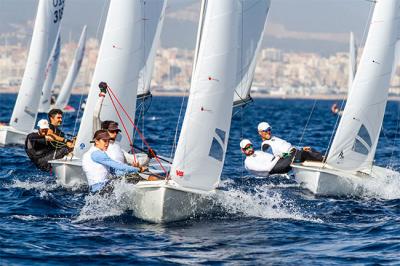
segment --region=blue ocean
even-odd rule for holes
[[[243,157],[239,148],[240,139],[246,137],[260,144],[256,129],[259,121],[267,121],[272,125],[274,134],[300,146],[307,145],[324,152],[328,147],[337,119],[329,110],[334,101],[316,100],[288,100],[256,99],[253,103],[240,110],[235,110],[230,135],[229,145],[220,187],[224,192],[219,200],[222,204],[222,209],[184,221],[165,224],[153,224],[134,218],[123,199],[89,195],[85,188],[66,189],[60,186],[52,175],[37,170],[25,154],[23,147],[0,147],[0,265],[83,265],[172,264],[283,265],[338,265],[351,264],[364,265],[400,265],[400,177],[365,185],[364,195],[360,197],[343,197],[339,198],[315,196],[295,183],[292,175],[282,175],[265,178],[249,175],[243,168]],[[186,99],[179,97],[154,97],[142,105],[138,124],[150,145],[161,155],[170,156],[176,139],[176,129],[182,121]],[[400,106],[398,102],[389,102],[376,155],[376,164],[400,171],[399,136]],[[0,94],[0,121],[8,122],[17,96],[10,94]],[[70,134],[77,134],[80,113],[65,114],[63,130]],[[72,105],[78,107],[81,96],[72,96]]]

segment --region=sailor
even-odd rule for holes
[[[43,119],[38,121],[37,125],[38,127],[38,132],[34,132],[27,135],[25,142],[25,150],[28,156],[35,165],[40,169],[44,171],[50,171],[51,165],[47,162],[54,159],[59,159],[63,157],[69,153],[72,150],[66,146],[58,148],[57,149],[52,145],[50,143],[55,141],[53,134],[49,134],[49,124],[47,120]]]
[[[62,110],[58,109],[51,109],[48,114],[49,122],[50,120],[49,130],[49,134],[53,135],[55,141],[63,143],[69,148],[72,149],[74,146],[74,141],[70,140],[65,137],[65,133],[60,130],[59,127],[62,123],[63,119],[63,114]]]
[[[120,145],[115,141],[119,137],[118,135],[121,131],[118,127],[118,123],[110,120],[102,121],[101,122],[100,115],[102,107],[107,91],[108,84],[104,82],[100,82],[99,85],[100,90],[99,97],[95,106],[93,116],[93,130],[94,132],[100,129],[107,130],[111,137],[110,144],[108,148],[107,153],[112,159],[122,163],[126,163],[127,162],[135,166],[143,166],[148,165],[150,158],[152,158],[156,155],[152,149],[149,150],[149,155],[142,153],[136,154],[135,156],[121,149]]]
[[[286,173],[291,170],[290,164],[294,161],[295,162],[314,161],[323,161],[323,155],[307,146],[300,149],[298,149],[290,144],[290,143],[282,139],[272,135],[272,129],[270,125],[266,122],[261,122],[258,126],[258,132],[261,137],[263,141],[261,145],[261,150],[267,152],[270,148],[273,155],[281,157],[281,158],[276,165],[273,170],[270,174],[275,173]]]
[[[139,170],[135,167],[124,164],[111,159],[106,152],[109,146],[110,137],[109,133],[105,130],[99,130],[95,132],[92,143],[96,143],[83,155],[82,162],[82,167],[86,175],[90,189],[92,193],[102,190],[109,182],[112,175],[119,176],[130,173],[136,173],[145,171],[147,169],[144,167],[139,167]],[[149,181],[158,180],[155,176],[149,176],[148,179]]]
[[[253,145],[249,139],[243,139],[240,143],[241,150],[246,156],[245,162],[244,162],[246,170],[247,170],[258,176],[268,176],[278,162],[280,158],[279,156],[276,157],[269,153],[264,152],[259,150],[255,151]]]
[[[343,110],[340,110],[340,109],[337,104],[338,103],[334,103],[331,107],[331,111],[333,115],[336,115],[341,116],[343,114]]]

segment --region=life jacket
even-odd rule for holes
[[[106,152],[109,157],[113,160],[121,163],[125,163],[125,157],[121,148],[119,144],[114,142],[110,142]]]
[[[109,179],[108,178],[109,171],[104,165],[94,162],[91,157],[92,153],[96,151],[101,151],[97,147],[93,146],[83,155],[82,162],[82,167],[84,172],[85,172],[88,182],[89,186],[91,186],[98,183],[105,182]]]
[[[288,142],[284,140],[274,136],[270,138],[272,139],[263,141],[261,146],[261,150],[265,152],[267,151],[269,147],[271,147],[273,155],[282,157],[285,153],[289,153],[292,148],[292,145]]]

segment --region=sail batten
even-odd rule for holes
[[[196,47],[194,67],[189,99],[171,171],[172,179],[182,186],[208,191],[213,189],[218,185],[224,162],[229,134],[235,90],[243,84],[243,77],[247,74],[252,77],[251,71],[243,71],[243,66],[251,64],[258,51],[257,47],[260,42],[270,4],[269,0],[258,1],[221,0],[217,1],[205,1],[201,4],[204,9],[200,21],[198,40]],[[243,37],[248,35],[242,33],[248,33],[250,46],[246,46]],[[257,17],[254,23],[243,23],[250,17]],[[254,10],[252,14],[243,14],[244,10]],[[243,54],[250,55],[247,61],[243,60]],[[247,9],[252,5],[258,5],[253,9]]]
[[[354,171],[370,169],[373,163],[387,101],[393,64],[395,45],[397,38],[397,29],[398,19],[397,14],[400,7],[400,3],[395,0],[376,1],[373,17],[371,21],[370,28],[362,57],[340,122],[327,158],[327,163],[332,166],[343,170]]]

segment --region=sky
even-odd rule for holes
[[[272,0],[263,46],[278,48],[288,51],[303,52],[315,52],[326,55],[338,52],[345,52],[348,48],[348,40],[349,32],[353,30],[359,43],[365,40],[365,30],[368,26],[368,21],[373,3],[368,0]],[[195,45],[200,0],[168,0],[167,15],[161,39],[161,47],[175,47],[193,49]],[[100,38],[104,24],[109,0],[65,0],[64,20],[62,25],[63,29],[62,35],[77,41],[84,23],[88,25],[88,33],[90,37],[96,37]],[[0,34],[15,31],[15,24],[23,24],[35,18],[38,0],[0,0]],[[189,19],[187,14],[192,14]]]

